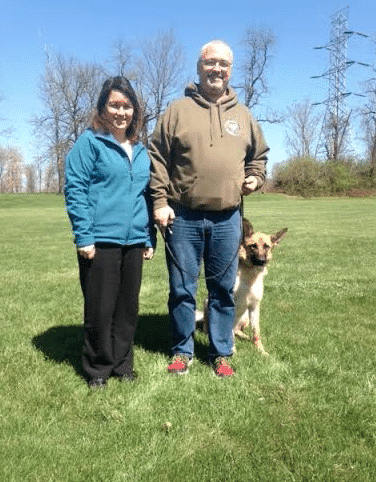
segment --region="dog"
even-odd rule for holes
[[[242,241],[239,248],[239,265],[234,290],[234,295],[236,310],[236,316],[233,329],[234,338],[237,337],[244,340],[250,340],[250,337],[243,330],[251,324],[253,338],[253,342],[259,352],[265,356],[269,356],[264,348],[261,340],[259,319],[260,315],[260,305],[263,297],[264,285],[264,278],[267,273],[267,266],[272,259],[272,252],[275,246],[277,246],[285,236],[289,228],[285,228],[272,235],[270,235],[259,232],[255,232],[252,225],[247,219],[243,218],[243,232]],[[204,329],[207,333],[207,300],[204,307],[204,312],[196,312],[196,321],[202,321]]]

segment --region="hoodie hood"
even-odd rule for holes
[[[190,83],[185,90],[185,97],[191,97],[201,106],[208,109],[212,106],[221,106],[225,111],[238,103],[237,95],[234,89],[230,87],[228,89],[228,95],[221,103],[217,104],[212,103],[207,100],[200,94],[199,89],[199,85],[195,83]]]
[[[218,103],[213,103],[205,99],[199,91],[199,85],[195,83],[190,83],[185,90],[185,96],[191,98],[200,106],[204,108],[209,110],[210,124],[210,146],[214,145],[213,144],[213,139],[215,134],[214,121],[214,116],[218,116],[218,121],[220,132],[220,137],[223,137],[223,113],[235,106],[238,102],[237,95],[233,88],[229,87],[228,90],[228,95],[222,102]]]

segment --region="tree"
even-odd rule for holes
[[[43,178],[45,165],[47,160],[42,156],[36,156],[34,159],[32,164],[33,164],[35,172],[36,178],[37,187],[36,188],[38,192],[42,192],[43,186]]]
[[[159,33],[156,39],[148,40],[143,41],[140,48],[140,55],[135,61],[133,74],[135,86],[140,96],[144,115],[144,126],[143,131],[145,140],[152,127],[155,122],[165,109],[168,103],[182,86],[185,80],[183,76],[185,62],[185,58],[182,47],[177,42],[171,29],[167,32]]]
[[[113,43],[112,48],[112,52],[111,59],[113,66],[114,64],[115,75],[125,76],[132,80],[133,74],[132,76],[133,60],[132,48],[130,45],[126,44],[120,38]]]
[[[27,164],[24,168],[26,181],[26,185],[25,185],[27,194],[28,193],[33,193],[37,191],[37,174],[36,170],[35,165],[31,164]]]
[[[0,146],[0,192],[5,192],[5,182],[6,164],[7,160],[6,155],[6,149]]]
[[[8,137],[12,134],[13,130],[11,127],[6,127],[8,128],[4,128],[0,129],[0,136],[4,137]],[[0,104],[5,100],[4,96],[0,94]],[[5,119],[0,117],[0,122],[4,122],[5,120]]]
[[[144,119],[142,133],[143,141],[147,143],[148,136],[156,121],[166,108],[168,102],[172,100],[178,91],[185,83],[184,73],[185,63],[185,56],[182,48],[176,40],[172,29],[166,32],[160,32],[156,38],[143,40],[136,46],[131,46],[120,40],[115,41],[112,47],[110,75],[124,75],[130,80],[139,97]]]
[[[58,179],[55,167],[51,164],[49,164],[46,169],[44,173],[44,190],[47,192],[57,192],[59,188],[58,181]]]
[[[320,127],[319,123],[320,119],[319,115],[314,113],[314,108],[309,98],[307,97],[301,102],[294,103],[291,107],[287,107],[287,113],[285,116],[286,125],[290,132],[286,133],[285,142],[287,149],[291,157],[305,157],[303,158],[313,157],[315,153],[315,147],[316,145]]]
[[[64,163],[66,155],[72,145],[87,126],[94,110],[99,92],[105,78],[109,76],[103,67],[95,64],[81,62],[74,58],[48,52],[46,56],[45,70],[40,83],[40,96],[44,105],[44,112],[31,120],[36,135],[41,141],[43,150],[40,157],[47,160],[53,168],[46,173],[46,188],[50,190],[56,184],[58,192],[62,192],[64,181]],[[143,137],[145,142],[152,125],[161,114],[182,83],[182,74],[184,66],[184,57],[182,48],[178,45],[171,30],[166,33],[160,33],[156,39],[143,41],[139,48],[137,55],[133,53],[132,48],[121,40],[117,40],[113,45],[112,64],[113,75],[124,75],[128,77],[138,93],[144,115]]]
[[[62,192],[64,181],[64,161],[67,153],[73,144],[88,125],[97,99],[98,93],[103,81],[103,69],[95,64],[80,62],[73,57],[68,58],[60,54],[47,54],[45,69],[40,86],[40,95],[45,107],[44,114],[32,118],[35,134],[43,141],[45,148],[45,156],[55,168],[57,178],[58,192]]]
[[[364,137],[367,148],[367,156],[369,160],[370,169],[369,174],[372,179],[376,174],[376,78],[371,78],[366,83],[366,91],[367,101],[361,111],[362,119],[362,123],[364,131]]]
[[[269,92],[269,88],[266,73],[273,55],[274,48],[276,40],[274,35],[271,29],[256,29],[248,28],[241,43],[244,49],[244,55],[243,59],[240,63],[240,69],[242,80],[236,88],[240,90],[244,104],[251,109],[261,104],[262,98]]]
[[[23,157],[19,149],[11,147],[2,150],[1,156],[3,156],[5,167],[1,178],[2,192],[14,193],[18,193],[22,191],[22,184],[23,162]]]

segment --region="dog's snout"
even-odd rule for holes
[[[253,264],[257,266],[261,266],[265,265],[267,261],[266,257],[251,257],[253,258],[251,260]]]

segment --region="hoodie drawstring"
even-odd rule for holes
[[[210,134],[210,147],[214,146],[213,145],[213,109],[217,108],[218,117],[218,121],[220,130],[220,135],[222,139],[223,137],[223,130],[222,113],[221,106],[219,105],[210,105],[209,110],[209,114]]]
[[[221,137],[223,137],[223,133],[222,118],[221,107],[220,105],[216,106],[218,107],[218,116],[220,129]]]
[[[209,120],[210,128],[210,147],[214,146],[213,145],[213,136],[212,119],[212,106],[210,106],[209,109]]]

